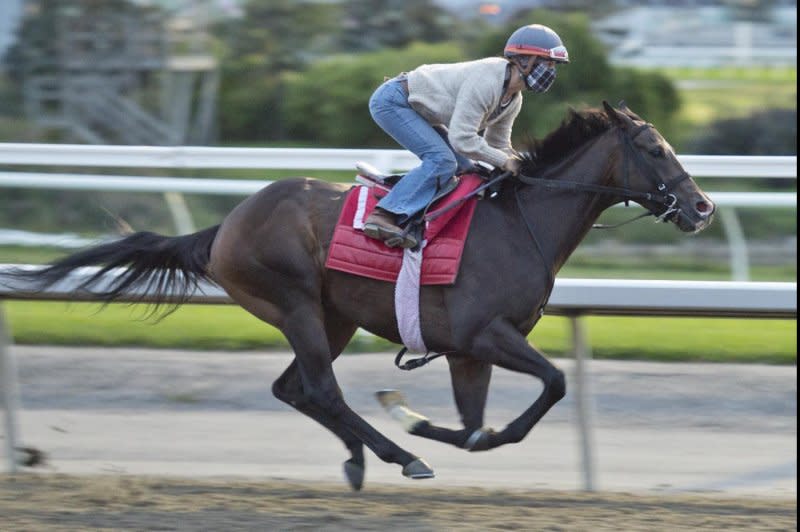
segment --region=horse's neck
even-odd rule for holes
[[[615,202],[610,196],[558,188],[550,189],[535,185],[522,188],[519,192],[528,218],[554,274],[560,269],[591,228],[593,224],[604,210]],[[593,141],[592,145],[560,163],[554,168],[556,179],[598,185],[608,185],[613,174],[616,158],[615,145],[612,134],[606,134]]]

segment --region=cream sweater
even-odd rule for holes
[[[486,58],[480,60],[448,64],[435,64],[423,65],[408,73],[409,102],[412,107],[433,125],[441,124],[448,127],[450,143],[456,151],[468,157],[502,167],[512,153],[511,134],[513,122],[521,110],[522,94],[516,94],[510,103],[495,116],[491,115],[498,109],[502,96],[507,60],[500,58]],[[483,137],[478,134],[485,129]]]

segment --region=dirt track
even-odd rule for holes
[[[374,402],[373,391],[386,386],[405,390],[414,407],[444,423],[456,422],[445,365],[431,365],[417,374],[392,370],[390,355],[344,357],[337,364],[340,383],[352,406],[379,430],[430,461],[438,477],[429,481],[411,481],[401,476],[398,467],[367,455],[367,475],[363,493],[351,493],[342,479],[341,462],[348,457],[341,444],[326,431],[270,397],[268,385],[288,363],[290,356],[133,350],[16,348],[21,379],[21,443],[41,448],[48,456],[48,466],[13,477],[0,475],[0,531],[107,530],[327,530],[562,530],[567,531],[796,530],[796,367],[660,364],[595,361],[592,366],[598,493],[575,492],[583,485],[573,415],[575,398],[569,394],[522,443],[475,455],[408,435]],[[500,370],[493,376],[489,420],[496,427],[519,413],[536,391],[530,381]],[[557,361],[571,375],[570,360]]]
[[[0,477],[0,520],[3,530],[59,531],[64,530],[276,530],[554,530],[622,530],[626,531],[725,530],[797,530],[796,500],[721,498],[694,495],[644,496],[544,491],[517,492],[471,488],[428,489],[421,485],[404,488],[372,485],[362,493],[351,493],[342,485],[236,480],[182,480],[150,477],[112,476],[52,476]]]

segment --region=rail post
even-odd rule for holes
[[[17,430],[18,392],[16,364],[10,349],[10,335],[7,329],[2,300],[0,300],[0,397],[4,410],[4,416],[5,448],[8,472],[12,474],[17,472],[16,450],[18,437]]]
[[[571,327],[575,365],[574,376],[575,384],[577,423],[579,433],[583,479],[583,490],[588,491],[595,491],[595,470],[593,454],[592,419],[592,402],[587,378],[588,370],[587,365],[592,356],[586,337],[584,324],[579,314],[573,314],[569,317]]]
[[[732,207],[724,207],[719,209],[719,214],[721,218],[723,230],[728,240],[730,252],[730,264],[732,279],[734,281],[749,281],[750,275],[749,260],[745,235],[735,209]]]

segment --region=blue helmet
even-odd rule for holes
[[[521,55],[529,55],[543,57],[561,63],[569,63],[569,55],[558,34],[548,27],[537,24],[531,24],[518,29],[509,37],[504,50],[505,57],[511,57]]]

